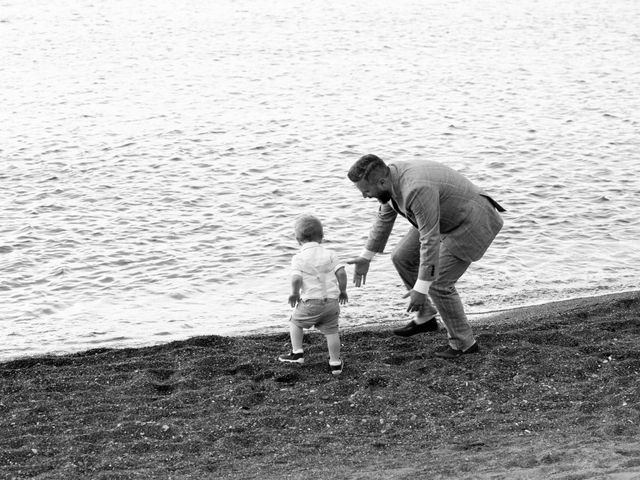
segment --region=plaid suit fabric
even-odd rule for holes
[[[451,254],[462,260],[472,262],[480,259],[502,227],[503,221],[496,209],[496,204],[482,190],[461,174],[442,164],[430,161],[410,161],[390,164],[391,195],[399,209],[418,230],[420,243],[420,259],[419,280],[433,281],[438,274],[440,244],[445,245]],[[366,249],[375,252],[383,252],[398,214],[390,202],[380,206],[376,219],[369,233]]]
[[[451,254],[445,245],[441,245],[440,251],[438,276],[431,285],[426,303],[417,315],[420,318],[427,320],[439,313],[447,331],[449,343],[452,348],[465,350],[475,342],[471,327],[468,322],[463,305],[455,286],[456,282],[465,273],[471,262],[462,260]],[[420,244],[418,230],[412,227],[409,231],[398,243],[391,254],[391,260],[408,290],[412,289],[418,277]]]

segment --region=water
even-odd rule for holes
[[[153,344],[196,335],[286,331],[289,260],[297,248],[292,233],[293,218],[301,212],[315,212],[324,222],[328,244],[344,258],[355,256],[363,246],[377,203],[363,200],[344,175],[351,164],[363,153],[375,153],[387,160],[425,158],[441,161],[461,171],[506,206],[505,227],[484,258],[470,269],[458,286],[472,318],[485,312],[548,301],[636,289],[640,272],[640,181],[638,177],[640,134],[640,4],[634,0],[558,2],[548,0],[488,1],[387,1],[229,0],[182,2],[76,1],[24,2],[4,0],[0,6],[0,215],[0,360],[39,353]],[[375,260],[365,289],[352,289],[341,323],[345,327],[405,321],[403,291],[386,254]],[[408,227],[399,220],[389,248]]]

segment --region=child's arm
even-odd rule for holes
[[[339,292],[340,290],[339,299],[339,303],[344,304],[348,302],[348,296],[346,291],[347,285],[347,276],[345,268],[341,266],[335,273],[338,282]]]
[[[300,292],[302,285],[302,277],[298,275],[293,275],[291,278],[291,290],[292,292],[290,296],[288,301],[291,307],[295,307],[300,301]]]

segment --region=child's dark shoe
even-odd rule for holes
[[[330,363],[330,369],[332,374],[334,375],[338,375],[342,373],[343,367],[344,362],[341,359],[340,364],[336,365],[331,365]]]
[[[283,362],[303,364],[304,362],[304,355],[301,351],[301,353],[295,353],[291,352],[291,353],[287,355],[283,355],[278,357],[279,361]]]

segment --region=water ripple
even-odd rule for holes
[[[361,154],[374,152],[388,159],[428,158],[445,162],[465,173],[506,206],[505,227],[491,249],[462,279],[460,289],[471,314],[529,303],[636,288],[640,266],[640,182],[637,171],[640,59],[636,21],[640,6],[631,0],[618,1],[615,8],[596,0],[559,4],[550,0],[484,5],[482,10],[460,0],[447,3],[413,1],[324,4],[284,0],[272,5],[268,16],[258,5],[244,1],[196,2],[190,10],[142,1],[132,7],[119,0],[100,6],[81,0],[72,7],[57,0],[37,8],[9,2],[5,7],[3,26],[10,40],[0,54],[2,74],[0,122],[3,126],[0,269],[1,321],[9,341],[0,344],[0,358],[44,351],[141,344],[200,334],[286,329],[289,261],[297,246],[291,230],[296,214],[312,211],[323,219],[328,243],[345,259],[360,252],[377,204],[364,201],[345,176],[350,164]],[[402,289],[386,254],[376,260],[366,290],[351,290],[344,325],[402,320]],[[391,236],[390,249],[406,228],[404,224]],[[124,35],[112,35],[117,23]]]

